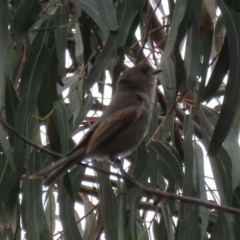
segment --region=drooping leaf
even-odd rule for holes
[[[185,0],[181,0],[183,1],[178,1],[177,0],[176,5],[174,8],[173,16],[170,33],[169,34],[169,39],[165,48],[164,54],[162,58],[161,63],[165,63],[164,62],[170,54],[173,48],[178,34],[178,30],[179,26],[183,19],[185,14],[186,14],[187,5],[187,1]]]
[[[54,29],[55,40],[59,66],[59,75],[62,76],[65,74],[65,54],[67,46],[68,27],[69,17],[68,15],[69,11],[69,6],[66,4],[62,5],[58,4],[60,5],[57,5],[57,9],[54,15],[53,19],[55,28]]]
[[[240,151],[239,147],[238,138],[236,134],[233,130],[234,129],[230,129],[229,133],[224,142],[223,146],[229,156],[231,160],[230,166],[231,164],[232,166],[232,179],[233,189],[237,186],[240,180],[239,172],[240,168],[240,164],[239,160],[240,156]],[[205,107],[201,109],[203,109],[206,116],[209,120],[210,123],[214,126],[215,126],[219,115],[217,112],[209,108]]]
[[[6,61],[7,45],[8,28],[7,21],[8,5],[8,1],[6,0],[4,0],[0,2],[0,47],[1,51],[0,58],[0,109],[1,109],[3,102],[4,91],[5,87],[4,70]]]
[[[161,129],[160,130],[160,140],[165,141],[167,140],[173,129],[174,113],[173,107],[174,107],[176,95],[176,89],[177,85],[176,83],[174,66],[172,60],[168,57],[165,62],[162,65],[161,69],[163,70],[161,74],[161,82],[163,86],[166,97],[167,106],[167,118],[165,123]]]
[[[192,140],[193,136],[193,124],[192,115],[186,115],[184,121],[184,159],[185,173],[185,177],[184,194],[188,195],[189,196],[194,196],[195,181],[196,177],[196,172],[194,168],[195,164],[194,161],[194,152]]]
[[[101,18],[105,28],[110,31],[115,31],[118,29],[118,25],[116,16],[115,11],[112,0],[110,0],[100,1],[96,0],[96,4],[99,12],[99,14]]]
[[[99,198],[99,202],[103,219],[105,233],[106,235],[106,239],[117,239],[118,232],[117,223],[117,219],[115,218],[116,214],[117,206],[116,196],[115,196],[112,188],[111,187],[110,182],[108,176],[103,174],[99,172],[97,172],[97,181],[99,185],[98,188]],[[103,168],[102,163],[98,162],[96,160],[93,164],[99,168]],[[105,165],[104,170],[109,169],[108,163],[103,163]]]
[[[172,226],[172,222],[170,210],[168,205],[165,199],[163,199],[161,205],[163,217],[165,224],[167,235],[169,240],[174,240],[175,238],[174,239],[174,234]]]
[[[193,144],[194,148],[194,156],[196,164],[195,166],[196,176],[196,180],[195,178],[196,184],[195,188],[196,194],[200,199],[207,202],[207,197],[205,185],[204,166],[204,158],[202,149],[196,142]],[[206,230],[208,226],[209,222],[209,211],[207,208],[203,207],[199,207],[199,209],[201,220],[201,233],[202,239],[203,239],[206,233]]]
[[[201,234],[200,228],[198,222],[198,207],[193,205],[182,205],[183,208],[185,206],[186,209],[184,209],[185,214],[183,219],[180,221],[179,226],[177,240],[185,239],[186,240],[192,240],[190,239],[200,240],[202,239]]]
[[[108,65],[112,66],[116,65],[117,61],[116,55],[115,54],[117,50],[118,47],[123,47],[127,39],[127,37],[133,21],[137,13],[137,10],[132,9],[132,8],[129,1],[124,1],[126,2],[119,3],[116,12],[117,10],[117,17],[119,28],[117,32],[110,32],[105,45],[101,53],[95,62],[93,66],[90,71],[86,81],[84,83],[84,89],[87,89],[91,87],[97,80],[100,74],[104,69],[105,66]]]
[[[99,27],[101,30],[102,35],[103,33],[104,38],[107,38],[108,34],[108,33],[105,28],[105,25],[103,23],[95,0],[81,0],[81,7],[95,22]]]
[[[82,237],[78,229],[74,213],[74,203],[72,198],[69,194],[69,189],[66,188],[70,186],[71,185],[65,185],[67,184],[61,182],[59,185],[58,198],[59,205],[60,219],[62,224],[64,236],[64,239],[69,240],[75,240],[77,239],[82,240]]]
[[[70,135],[69,132],[68,115],[67,110],[64,104],[60,101],[56,102],[55,102],[54,106],[55,110],[53,114],[53,118],[56,129],[59,135],[60,140],[61,144],[61,153],[64,155],[68,153],[69,149],[69,139]]]
[[[212,72],[211,76],[205,89],[203,100],[209,101],[214,95],[222,84],[223,80],[226,75],[229,68],[229,62],[228,43],[227,38],[225,38],[225,40],[223,44],[216,64]]]
[[[219,0],[218,4],[222,12],[226,27],[227,31],[228,45],[230,59],[229,66],[229,76],[228,81],[225,92],[224,97],[223,103],[219,118],[215,128],[213,134],[209,147],[208,151],[209,155],[214,156],[216,155],[227,135],[230,129],[236,114],[239,107],[240,97],[240,84],[239,80],[240,76],[240,29],[237,27],[240,23],[240,16],[229,8],[220,0]],[[234,48],[231,46],[237,46]]]
[[[17,35],[23,35],[34,23],[37,19],[42,9],[40,2],[37,0],[21,0],[19,5],[18,6],[17,11],[12,22],[12,31]]]
[[[230,204],[232,197],[232,193],[233,189],[232,184],[232,162],[227,151],[222,147],[221,147],[216,157],[209,157],[209,159],[211,164],[214,177],[217,187],[218,191],[221,201],[221,203],[226,205]],[[199,111],[201,122],[201,123],[203,131],[203,143],[207,146],[208,146],[210,139],[211,127],[212,127],[203,111]]]
[[[15,125],[15,118],[17,107],[20,101],[19,100],[16,92],[13,87],[12,82],[11,84],[10,79],[7,79],[7,81],[5,93],[5,98],[6,116],[6,120],[10,126],[14,127]],[[13,143],[14,135],[13,133],[9,131],[8,134],[9,140],[12,145]]]
[[[11,146],[7,135],[1,126],[0,127],[0,144],[4,152],[11,167],[14,172],[16,171],[16,167],[13,160],[13,155],[11,150]]]
[[[148,149],[150,150],[151,148],[153,154],[155,153],[157,162],[155,163],[157,167],[163,176],[169,181],[174,184],[182,184],[183,182],[183,177],[182,173],[181,164],[180,166],[181,159],[177,151],[169,144],[165,142],[153,142],[148,145]]]
[[[28,162],[28,171],[26,175],[27,177],[23,182],[23,203],[25,206],[25,211],[23,212],[23,216],[25,219],[26,223],[26,227],[25,231],[26,231],[29,238],[30,239],[38,239],[40,238],[40,234],[43,230],[44,226],[44,214],[41,196],[42,196],[42,192],[41,179],[28,179],[28,175],[29,176],[39,170],[40,170],[40,166],[39,163],[40,157],[36,150],[31,154],[31,157]]]
[[[210,240],[219,240],[217,239],[226,240],[235,240],[233,232],[233,227],[230,215],[225,213],[221,213],[221,211],[218,216],[218,220],[215,227],[211,237]]]
[[[49,229],[52,234],[55,232],[55,220],[56,202],[55,197],[53,193],[53,189],[49,188],[47,194],[46,199],[45,208],[44,212],[46,221]]]

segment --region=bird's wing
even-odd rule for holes
[[[138,119],[139,115],[139,109],[136,107],[128,107],[121,110],[116,111],[105,120],[100,123],[96,128],[93,134],[89,140],[86,152],[86,154],[88,154],[95,151],[94,150],[105,141],[109,139],[116,134],[117,134],[117,132],[122,130],[123,128],[128,126]]]

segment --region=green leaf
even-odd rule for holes
[[[211,240],[220,240],[218,239],[225,240],[235,240],[233,232],[233,226],[230,214],[226,214],[226,213],[219,212],[218,220],[215,226],[214,230],[210,239]]]
[[[193,124],[192,115],[186,115],[184,121],[184,155],[185,175],[184,195],[190,196],[194,196],[194,190],[196,186],[196,175],[195,166],[194,155],[193,142],[192,144],[193,138]]]
[[[34,150],[28,162],[27,175],[26,173],[27,178],[23,181],[23,200],[22,200],[25,207],[25,211],[23,213],[24,218],[25,216],[26,226],[26,231],[29,239],[39,239],[40,234],[42,231],[44,227],[44,214],[42,202],[42,188],[41,179],[28,179],[28,175],[29,176],[39,170],[40,170],[40,166],[39,163],[40,157],[37,151],[35,150]]]
[[[7,48],[8,27],[7,21],[8,13],[8,2],[7,0],[4,0],[0,1],[0,47],[1,51],[0,58],[0,110],[2,107],[3,102],[2,102],[4,94],[5,86],[4,72],[6,60]]]
[[[82,240],[82,237],[78,229],[74,213],[74,204],[73,200],[70,196],[69,193],[69,189],[66,189],[66,184],[60,183],[59,185],[58,198],[59,206],[60,218],[63,229],[64,235],[64,239],[67,240],[75,240],[77,239]]]
[[[153,234],[155,238],[155,239],[168,240],[168,237],[166,228],[165,223],[162,217],[159,224],[155,219],[154,217],[153,224]]]
[[[188,240],[192,240],[192,239],[196,240],[200,240],[202,239],[199,225],[198,206],[192,205],[183,205],[181,206],[185,208],[184,210],[185,212],[184,218],[180,221],[178,231],[177,240],[183,240],[181,239]]]
[[[170,115],[167,115],[167,119],[160,131],[160,140],[165,141],[166,141],[173,129],[174,116],[175,114],[172,108],[173,108],[174,104],[175,104],[176,92],[176,86],[175,71],[174,66],[172,60],[168,57],[165,62],[161,65],[161,69],[163,70],[161,74],[161,82],[163,86],[166,97],[167,107],[167,113]]]
[[[128,173],[130,174],[136,179],[140,181],[145,177],[143,176],[146,172],[146,169],[147,153],[145,145],[145,144],[144,140],[131,154],[132,155],[127,156],[127,159],[129,159],[131,163],[130,169],[129,169]]]
[[[110,182],[109,177],[103,173],[97,172],[97,181],[99,185],[98,187],[99,201],[100,206],[104,224],[104,228],[106,237],[106,239],[117,239],[118,231],[117,220],[116,216],[117,212],[117,204],[116,197],[112,189]],[[109,163],[103,163],[96,161],[94,161],[94,165],[97,167],[102,169],[109,170]]]
[[[115,31],[118,29],[118,25],[116,16],[115,11],[112,0],[107,0],[101,1],[97,0],[95,1],[99,12],[99,14],[106,29],[110,31]]]
[[[126,194],[122,194],[126,191],[126,187],[125,183],[120,181],[120,179],[118,179],[117,184],[117,194],[118,192],[117,201],[117,218],[118,234],[118,238],[116,239],[124,239],[125,237],[126,231],[125,226],[126,228],[126,212],[127,214],[126,207],[127,207],[126,202]]]
[[[172,220],[170,212],[169,205],[168,205],[166,200],[164,198],[161,202],[161,207],[164,220],[167,233],[168,239],[169,240],[173,240],[175,239],[173,230],[172,225]]]
[[[13,127],[15,126],[15,119],[17,107],[20,101],[19,100],[16,92],[13,87],[12,82],[11,84],[10,79],[7,79],[7,83],[5,93],[5,101],[6,115],[6,119],[9,125]],[[14,135],[13,133],[9,131],[8,135],[11,146],[13,143]]]
[[[208,101],[212,99],[221,85],[223,81],[223,80],[227,73],[229,68],[229,59],[228,42],[226,37],[225,40],[222,46],[216,65],[215,65],[210,78],[206,87],[205,87],[203,100]]]
[[[84,10],[95,22],[99,27],[105,39],[107,38],[108,34],[103,23],[98,9],[96,5],[96,1],[94,0],[81,0],[81,6],[82,10]]]
[[[204,157],[202,149],[195,141],[193,146],[194,148],[194,156],[196,164],[195,168],[196,170],[196,194],[198,198],[204,201],[207,201],[207,197],[205,185],[205,181],[204,164]],[[205,236],[207,227],[208,227],[209,221],[209,211],[207,208],[203,207],[199,207],[200,214],[201,220],[201,234],[202,238]]]
[[[116,53],[118,47],[123,47],[127,39],[127,37],[133,21],[136,15],[137,11],[132,9],[128,0],[118,4],[117,11],[117,16],[119,28],[118,32],[110,32],[105,45],[101,53],[94,63],[94,64],[89,73],[87,79],[84,83],[84,89],[89,89],[97,80],[100,75],[100,74],[104,69],[106,65],[114,66],[117,62]]]
[[[212,51],[213,39],[213,31],[210,27],[205,33],[204,36],[201,37],[199,42],[200,48],[199,50],[200,54],[201,64],[199,67],[199,77],[201,77],[201,81],[199,85],[199,89],[197,95],[197,101],[196,106],[194,110],[195,112],[198,111],[200,105],[204,96],[206,83],[207,78],[209,70],[209,63]]]
[[[81,1],[79,0],[74,0],[75,10],[75,14],[76,18],[79,18],[81,15]]]
[[[223,146],[227,153],[231,159],[232,171],[232,179],[233,189],[238,186],[238,184],[240,180],[239,172],[240,166],[240,160],[239,162],[240,156],[240,150],[238,141],[238,137],[234,131],[232,130],[234,129],[230,129],[229,133],[224,142]],[[209,121],[213,126],[213,128],[216,124],[219,114],[215,111],[212,109],[205,107],[203,107],[204,112],[209,120]]]
[[[55,197],[53,193],[53,189],[51,188],[49,188],[47,193],[46,196],[46,200],[44,214],[45,212],[45,217],[48,227],[52,234],[54,234],[55,230],[55,220],[56,202]]]
[[[68,4],[60,5],[60,3],[57,7],[57,11],[55,13],[53,18],[54,22],[54,31],[56,47],[59,65],[59,75],[62,76],[64,75],[65,71],[65,54],[67,46],[68,27],[69,19],[69,8]]]
[[[59,100],[59,98],[56,87],[57,82],[59,82],[60,78],[58,74],[58,60],[55,46],[54,46],[50,49],[51,53],[51,54],[49,66],[45,69],[37,101],[37,105],[40,118],[45,118],[50,114],[54,107],[54,103]],[[51,35],[52,35],[53,38],[53,32]]]
[[[225,33],[226,28],[225,30],[224,20],[222,15],[221,15],[217,18],[216,25],[214,31],[215,35],[219,36],[223,36]],[[214,38],[214,45],[217,53],[218,52],[221,50],[223,43],[223,39],[218,37]]]
[[[40,2],[37,0],[21,0],[16,13],[13,19],[12,24],[12,31],[17,35],[22,35],[34,24],[38,17],[42,9]]]
[[[200,43],[198,35],[199,29],[198,30],[198,25],[197,16],[194,16],[191,24],[193,24],[188,32],[186,46],[185,59],[185,63],[187,75],[186,88],[189,90],[194,90],[197,84],[197,76],[199,76],[200,64]]]
[[[181,158],[175,148],[172,147],[169,143],[165,142],[153,142],[148,145],[148,150],[151,152],[150,157],[155,155],[155,163],[157,167],[157,168],[165,178],[173,184],[183,184],[183,181],[182,168],[180,164],[181,162]]]
[[[77,199],[77,197],[79,193],[78,191],[81,185],[81,183],[84,177],[86,168],[80,167],[75,167],[74,170],[73,168],[69,174],[69,178],[70,176],[72,190],[73,194],[73,198],[76,199]]]
[[[53,114],[53,118],[56,129],[59,135],[61,146],[61,152],[64,156],[65,155],[69,152],[69,139],[70,135],[69,132],[68,115],[67,110],[65,106],[61,101],[57,101],[54,105],[55,110]]]
[[[3,149],[4,152],[11,167],[14,172],[16,172],[16,168],[13,160],[12,149],[7,135],[1,126],[0,127],[0,144]]]
[[[76,23],[75,26],[75,33],[74,37],[75,41],[75,56],[78,62],[78,63],[82,63],[83,61],[83,57],[84,49],[82,37],[79,24]]]
[[[215,156],[219,150],[228,133],[230,129],[236,114],[239,107],[240,99],[240,46],[240,31],[239,27],[240,21],[240,16],[236,13],[231,10],[220,0],[218,2],[218,3],[224,19],[227,31],[230,61],[228,82],[226,88],[222,107],[218,121],[214,130],[212,138],[209,146],[208,153],[211,156]],[[235,46],[234,48],[231,46]]]
[[[232,203],[232,207],[237,208],[239,209],[240,207],[240,187],[238,186],[234,191],[233,199]],[[235,239],[238,239],[240,232],[240,228],[238,227],[240,223],[240,215],[233,215],[234,219],[234,226],[233,224],[234,229]]]
[[[94,234],[93,229],[95,229],[96,223],[96,217],[94,213],[92,211],[89,215],[88,212],[92,210],[93,206],[87,197],[83,196],[84,214],[86,216],[85,221],[86,221],[84,230],[83,235],[83,239],[95,240],[94,239]],[[99,216],[97,217],[101,219],[101,216],[97,215]],[[99,209],[101,207],[98,207],[98,211]]]
[[[139,218],[140,218],[139,214],[138,209],[139,204],[142,197],[142,193],[140,189],[134,188],[127,190],[126,200],[127,198],[127,206],[130,210],[128,211],[130,212],[129,215],[128,226],[130,233],[131,239],[136,239],[140,238],[137,236],[141,235],[141,230],[139,231],[138,217]],[[140,234],[137,233],[140,232]]]
[[[221,147],[216,157],[209,157],[210,162],[211,164],[214,177],[222,204],[226,205],[230,204],[232,196],[232,162],[227,151],[222,147]],[[210,124],[203,111],[199,111],[200,115],[201,122],[201,126],[203,131],[204,145],[207,146],[209,142],[211,130],[208,130],[211,128]]]
[[[178,35],[178,30],[179,26],[183,19],[187,9],[187,0],[179,0],[181,1],[177,1],[175,7],[174,5],[173,19],[172,17],[171,29],[169,34],[167,43],[165,48],[164,53],[161,60],[161,64],[163,64],[169,56],[172,51],[173,48]]]
[[[48,65],[48,61],[50,56],[50,53],[48,49],[48,46],[53,44],[53,39],[51,36],[52,34],[45,31],[41,31],[37,33],[37,34],[31,46],[31,49],[29,57],[22,74],[21,81],[19,88],[19,98],[21,98],[21,103],[18,105],[15,123],[16,131],[17,131],[27,137],[27,124],[31,119],[32,115],[36,113],[37,103],[37,99],[41,85],[43,74],[45,70]],[[18,170],[18,174],[21,175],[25,158],[24,143],[17,137],[15,137],[14,144],[14,158]],[[40,27],[45,28],[49,26],[49,21],[45,20]]]
[[[230,205],[231,204],[233,188],[232,185],[232,167],[231,160],[228,154],[224,148],[220,148],[216,157],[214,159],[213,157],[209,157],[214,177],[222,204],[226,205]]]
[[[18,193],[17,189],[14,189],[14,183],[16,180],[16,176],[15,178],[11,177],[15,175],[15,174],[12,170],[12,169],[7,159],[5,154],[1,154],[0,157],[0,226],[4,228],[5,227],[10,223],[12,218],[14,209],[16,204],[16,199],[12,199],[12,197],[9,201],[9,197],[12,196],[12,191],[16,191],[16,195]]]

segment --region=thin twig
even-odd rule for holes
[[[124,176],[117,173],[110,172],[99,168],[90,166],[86,164],[80,163],[81,166],[86,167],[105,174],[114,176],[118,178],[120,178],[131,184],[141,190],[146,194],[158,197],[159,199],[163,199],[178,200],[183,203],[195,204],[196,205],[205,207],[209,209],[214,209],[225,212],[240,215],[240,209],[226,206],[218,205],[218,204],[205,201],[193,197],[183,196],[182,196],[172,193],[165,192],[147,187],[139,182],[128,176]]]
[[[61,158],[64,156],[48,149],[42,147],[34,143],[30,140],[25,137],[19,133],[13,128],[1,117],[0,118],[0,123],[4,125],[5,127],[6,128],[12,132],[19,138],[25,142],[29,145],[43,152],[48,153],[46,154],[56,157]]]
[[[147,42],[148,36],[148,30],[150,26],[151,21],[153,17],[153,16],[155,13],[157,9],[161,3],[161,0],[160,0],[156,6],[149,19],[146,30],[146,36],[144,40],[143,45],[139,53],[138,54],[137,59],[136,57],[136,62],[137,64],[142,54],[144,47]]]
[[[132,177],[120,175],[121,174],[111,172],[95,167],[80,162],[78,165],[95,170],[96,171],[106,174],[110,176],[111,175],[122,179],[136,187],[141,190],[145,193],[154,196],[158,197],[160,199],[164,198],[165,199],[177,200],[181,202],[186,203],[193,204],[205,207],[210,209],[214,209],[225,212],[240,215],[240,209],[220,205],[206,201],[201,200],[196,198],[184,196],[181,196],[176,194],[165,192],[147,187],[144,185],[133,179]],[[28,144],[50,155],[55,156],[60,158],[64,157],[62,155],[47,149],[41,147],[36,144],[35,144],[20,134],[9,125],[6,122],[1,116],[0,118],[0,123],[1,123],[8,129],[14,133],[15,135]]]

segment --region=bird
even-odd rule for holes
[[[151,119],[153,106],[155,99],[155,94],[156,86],[155,75],[163,71],[159,69],[155,70],[147,63],[142,63],[130,68],[126,69],[118,79],[116,85],[116,90],[110,103],[101,116],[90,128],[81,140],[67,155],[48,166],[33,174],[30,178],[44,178],[43,185],[50,185],[80,162],[86,159],[94,158],[100,161],[107,160],[105,159],[113,160],[119,157],[124,157],[130,154],[142,141],[145,137],[148,131]]]

